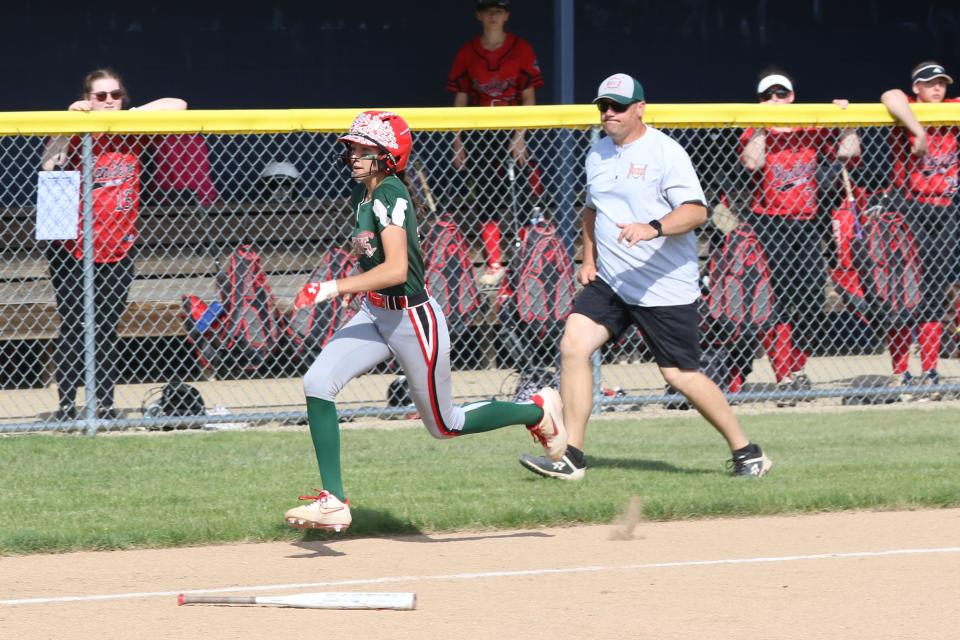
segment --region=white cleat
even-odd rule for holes
[[[299,500],[310,500],[311,503],[288,510],[285,515],[285,519],[288,525],[297,529],[324,529],[339,532],[348,528],[352,522],[352,517],[349,506],[349,502],[343,502],[331,493],[321,490],[316,496],[300,496]]]
[[[568,435],[563,422],[562,401],[558,392],[552,388],[544,387],[533,396],[533,402],[543,409],[544,415],[539,424],[527,426],[531,434],[543,447],[549,459],[553,462],[557,462],[561,460],[566,450]]]

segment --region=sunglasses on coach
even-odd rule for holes
[[[598,101],[596,105],[600,113],[605,113],[608,109],[612,110],[616,113],[624,113],[630,106],[630,104],[623,104],[612,101]]]
[[[103,102],[106,101],[108,95],[114,100],[119,100],[123,98],[126,93],[122,90],[115,90],[111,91],[107,91],[91,92],[89,95],[94,98],[99,102]]]
[[[788,97],[792,92],[788,90],[783,88],[779,88],[777,89],[771,89],[763,92],[759,95],[760,101],[766,101],[770,99],[775,96],[782,99]]]

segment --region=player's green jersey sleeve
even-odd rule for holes
[[[357,185],[351,194],[351,207],[355,214],[355,226],[351,239],[351,249],[357,257],[361,270],[368,271],[385,261],[381,237],[383,230],[390,226],[397,226],[405,229],[407,241],[408,273],[404,284],[380,290],[379,293],[387,295],[411,295],[424,290],[424,272],[423,257],[418,238],[416,212],[411,198],[403,182],[395,176],[390,176],[377,186],[371,198],[365,198],[367,189],[362,185]]]

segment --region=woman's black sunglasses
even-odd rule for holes
[[[111,91],[107,91],[91,92],[90,95],[95,98],[98,102],[102,102],[106,101],[108,95],[114,100],[119,100],[124,97],[125,93],[123,90],[115,90]]]
[[[629,108],[630,104],[623,104],[613,101],[598,101],[596,105],[600,113],[605,113],[608,109],[612,109],[616,113],[623,113]]]
[[[758,95],[761,101],[766,101],[770,99],[775,96],[782,99],[788,97],[792,92],[788,90],[783,88],[779,88],[777,89],[773,89],[767,90]]]

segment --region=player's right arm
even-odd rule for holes
[[[897,88],[884,92],[881,96],[881,101],[891,115],[900,122],[902,126],[908,130],[913,137],[911,153],[917,156],[924,156],[927,151],[927,138],[926,131],[917,119],[910,106],[909,101],[905,93]]]
[[[583,236],[582,240],[583,250],[583,254],[581,266],[578,272],[578,281],[584,286],[595,280],[597,273],[596,261],[597,255],[595,236],[595,231],[596,213],[595,209],[584,206],[582,215],[583,221]]]

